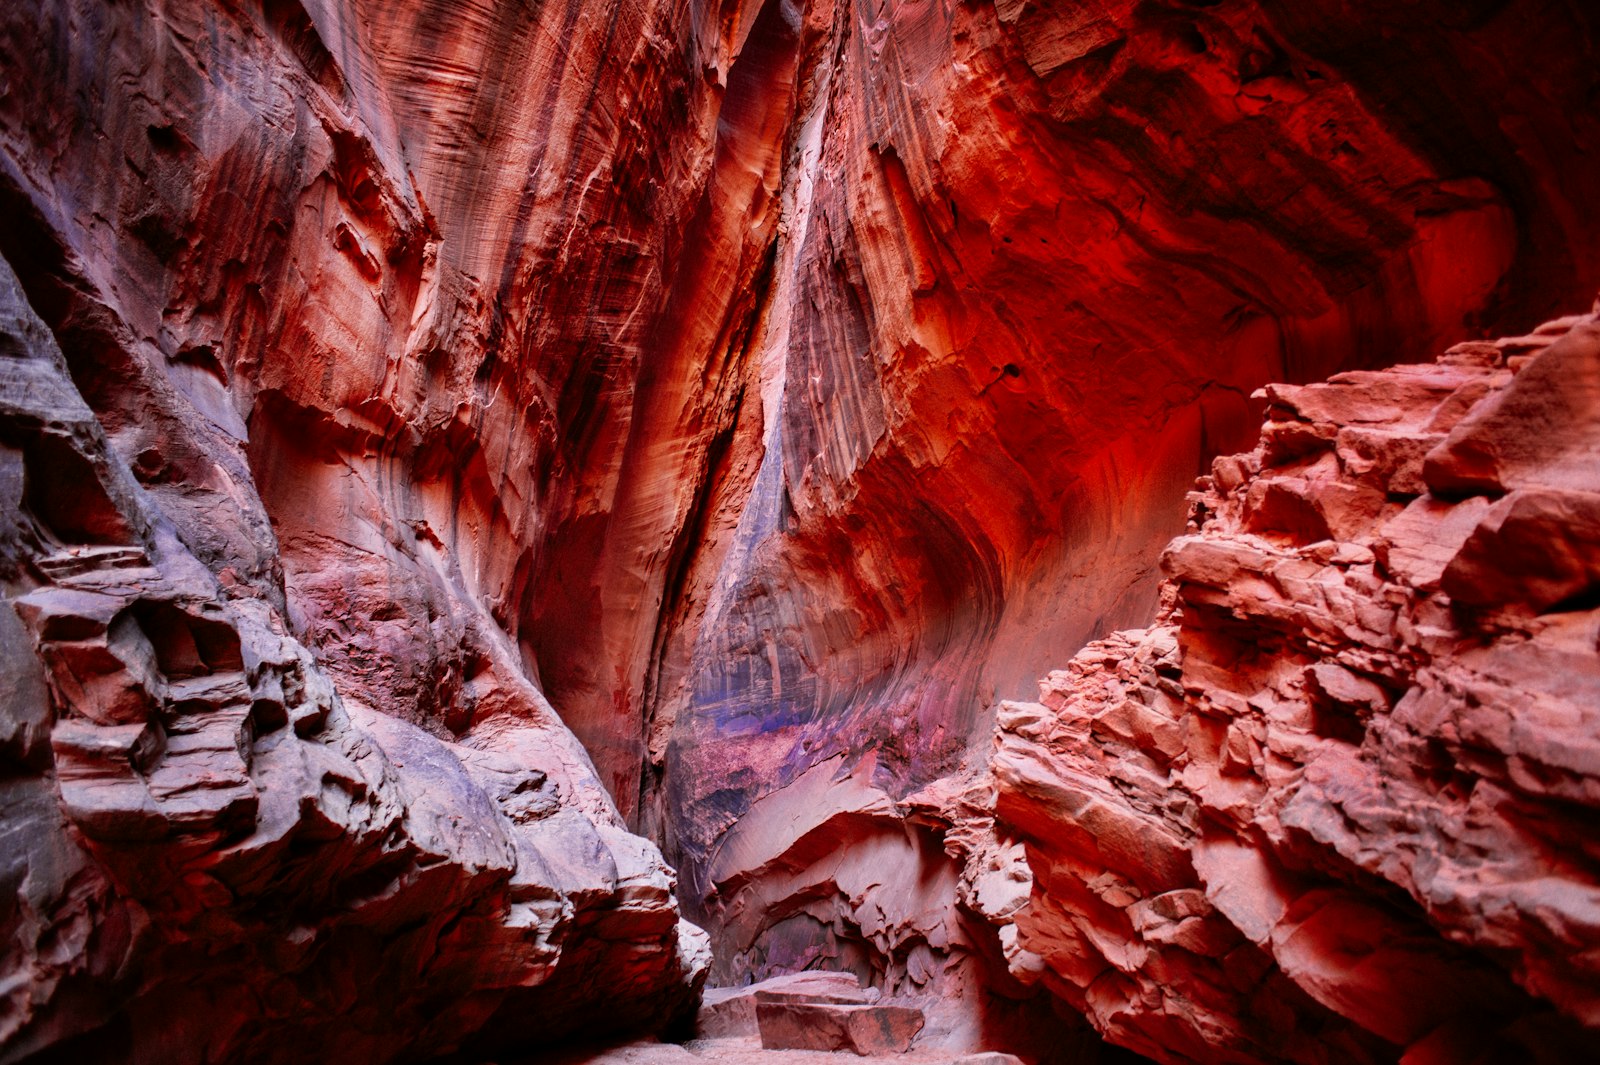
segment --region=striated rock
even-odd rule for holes
[[[560,632],[599,636],[636,687],[653,621],[612,614],[623,636],[600,633],[551,586],[595,569],[542,547],[620,509],[630,540],[611,556],[632,582],[630,552],[657,553],[679,533],[709,441],[731,414],[737,381],[704,394],[702,334],[742,315],[773,224],[746,210],[779,135],[757,111],[718,126],[721,91],[701,65],[731,67],[757,12],[681,25],[681,6],[546,7],[302,3],[129,5],[66,1],[7,5],[0,14],[0,244],[33,308],[1,354],[7,396],[0,575],[22,621],[5,625],[5,744],[28,772],[7,773],[5,883],[20,948],[8,952],[1,1056],[10,1061],[65,1044],[103,1060],[417,1059],[453,1048],[546,1042],[591,1025],[655,1028],[689,1011],[709,960],[702,935],[678,919],[673,878],[654,846],[628,834],[611,793],[631,803],[638,784],[603,776],[545,697],[530,617],[538,606]],[[714,179],[740,251],[690,272]],[[617,459],[637,416],[660,469]],[[643,742],[609,716],[589,735],[631,751]],[[67,364],[39,368],[44,343]]]
[[[1153,562],[1181,525],[1181,497],[1212,454],[1248,448],[1258,415],[1246,397],[1263,384],[1376,366],[1591,297],[1600,274],[1583,234],[1594,209],[1590,75],[1574,42],[1594,40],[1593,16],[1531,5],[1172,3],[801,5],[781,223],[762,314],[751,326],[747,402],[705,487],[704,508],[666,588],[644,696],[590,693],[576,666],[542,674],[571,705],[638,708],[646,725],[639,817],[683,872],[686,904],[719,942],[719,979],[760,978],[802,963],[871,971],[886,990],[913,987],[911,953],[884,946],[929,941],[927,913],[948,905],[953,872],[928,875],[878,913],[830,875],[837,856],[872,862],[902,811],[819,817],[811,775],[824,766],[853,795],[863,779],[896,806],[983,755],[998,703],[1024,695],[1067,647],[1151,616],[1160,575]],[[1365,477],[1306,498],[1292,481],[1258,487],[1251,526],[1320,538],[1354,536],[1389,489],[1420,493],[1426,456],[1447,430],[1408,434],[1362,419],[1337,446],[1368,466]],[[807,827],[833,824],[834,848],[800,837],[789,857],[733,869],[750,821],[784,806]],[[914,956],[918,976],[995,954],[981,925]],[[1311,446],[1315,431],[1294,420],[1278,446]],[[578,645],[541,652],[540,661],[593,661]],[[1452,389],[1419,380],[1396,385],[1390,404],[1410,403],[1409,390]],[[919,837],[930,867],[944,861],[936,830]],[[1507,56],[1549,56],[1536,74]]]
[[[268,598],[229,587],[195,557],[178,526],[133,479],[74,385],[55,343],[0,262],[0,419],[8,503],[0,563],[8,600],[0,614],[6,883],[22,904],[7,909],[0,1038],[8,1061],[65,1044],[97,1060],[303,1061],[308,1054],[366,1061],[426,1057],[477,1039],[527,1038],[527,1018],[538,1018],[540,1039],[558,1036],[603,1007],[614,1025],[662,1025],[691,1009],[707,963],[703,934],[678,918],[672,875],[653,846],[625,832],[616,816],[595,818],[566,782],[576,749],[549,725],[525,729],[524,759],[446,742],[406,722],[343,700]]]
[[[938,1002],[929,1029],[973,1049],[1022,1030],[1070,1055],[1087,1032],[1009,974],[1001,950],[1034,979],[1010,932],[972,914],[1018,914],[1035,881],[1024,842],[988,840],[989,788],[959,777],[1006,697],[1019,695],[1063,647],[1148,616],[1179,501],[1206,456],[1248,443],[1251,391],[1267,380],[1308,380],[1571,304],[1597,279],[1593,14],[1585,5],[1226,2],[883,4],[870,0],[554,0],[544,3],[19,0],[0,10],[0,247],[67,372],[16,370],[15,388],[61,416],[46,431],[20,402],[0,426],[0,576],[21,610],[5,617],[0,749],[27,769],[5,786],[6,876],[27,931],[19,990],[17,1057],[103,1024],[106,1045],[199,1046],[191,1027],[127,1019],[144,986],[250,987],[250,1014],[316,1023],[352,1006],[390,933],[467,937],[413,952],[455,967],[426,1023],[377,1003],[321,1045],[326,1053],[430,1053],[475,1026],[506,1042],[548,1008],[570,1027],[666,1012],[678,993],[666,873],[623,826],[645,831],[683,871],[685,906],[714,929],[724,981],[824,963]],[[1195,601],[1241,595],[1292,627],[1267,591],[1325,568],[1373,566],[1487,616],[1503,604],[1485,559],[1529,558],[1514,615],[1582,602],[1592,571],[1584,504],[1558,459],[1461,419],[1556,335],[1546,330],[1418,372],[1279,394],[1263,453],[1279,472],[1218,466],[1247,545],[1185,547]],[[351,935],[347,967],[305,977],[299,941],[257,955],[238,905],[309,928],[367,899],[393,924]],[[1145,840],[1094,763],[1078,783],[1035,787],[1062,810],[1091,810],[1111,853],[1186,877],[1167,828]],[[1321,728],[1348,732],[1395,694],[1362,657],[1313,674]],[[1367,586],[1330,600],[1322,640],[1364,641],[1391,620]],[[1127,709],[1105,726],[1176,761],[1190,741],[1169,717]],[[1223,732],[1229,774],[1206,790],[1220,808],[1243,808],[1260,737]],[[1394,536],[1334,561],[1278,566],[1284,543],[1357,541],[1380,518]],[[294,1039],[222,1032],[213,1056],[289,1053]],[[1559,402],[1536,418],[1581,462],[1585,436]],[[138,969],[125,959],[174,928],[189,954]],[[1439,396],[1428,425],[1342,412],[1408,409]],[[118,856],[198,836],[169,863]],[[513,925],[561,954],[533,969]],[[1572,533],[1538,568],[1530,561],[1557,526]],[[439,892],[436,912],[390,882]],[[430,923],[471,903],[484,921]],[[183,1018],[226,1013],[203,994]]]
[[[1012,972],[1067,999],[1114,1041],[1160,1061],[1568,1061],[1591,1057],[1600,1045],[1600,981],[1592,963],[1600,880],[1587,826],[1600,799],[1600,750],[1592,740],[1600,690],[1592,502],[1600,485],[1600,452],[1589,446],[1594,317],[1557,322],[1524,339],[1454,347],[1434,364],[1338,375],[1321,385],[1266,388],[1267,422],[1255,452],[1219,459],[1191,497],[1190,533],[1173,541],[1162,562],[1169,579],[1156,625],[1095,641],[1042,683],[1039,704],[1005,703],[992,759],[994,801],[945,810],[965,833],[964,898],[998,925]],[[1024,860],[993,860],[1016,847]]]

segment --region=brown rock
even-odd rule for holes
[[[805,971],[776,977],[754,984],[736,988],[709,988],[704,992],[696,1026],[697,1035],[707,1038],[760,1037],[755,1005],[759,1001],[805,1001],[844,1004],[865,1004],[875,1001],[878,996],[876,989],[862,987],[853,973]]]
[[[762,1046],[766,1048],[827,1051],[851,1051],[862,1056],[905,1053],[924,1024],[924,1017],[919,1009],[904,1006],[826,1003],[793,1001],[767,1001],[758,999],[756,1008]]]

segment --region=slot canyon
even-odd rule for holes
[[[805,1065],[809,1063],[1463,1065],[1600,1062],[1600,5],[1570,0],[6,0],[0,16],[0,1064]]]

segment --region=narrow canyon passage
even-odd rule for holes
[[[1567,1062],[1600,1055],[1600,440],[1600,12],[1581,0],[1082,0],[13,0],[0,16],[0,930],[0,1062],[579,1061],[597,1041],[645,1039],[598,1062],[734,1061],[808,1052],[925,1062]]]

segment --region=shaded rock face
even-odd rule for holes
[[[1594,14],[1536,3],[1000,3],[592,0],[523,4],[23,0],[0,9],[0,249],[20,279],[17,319],[42,322],[67,376],[8,413],[7,592],[20,606],[4,643],[18,763],[17,823],[46,825],[17,917],[36,943],[71,920],[111,938],[74,963],[36,949],[19,1054],[111,1018],[136,994],[177,994],[209,971],[298,975],[313,942],[256,957],[251,930],[386,914],[362,951],[422,919],[386,886],[425,877],[435,917],[477,906],[437,954],[471,986],[384,1009],[372,1054],[443,1047],[476,1024],[504,1034],[547,1008],[569,1025],[625,999],[640,1019],[666,1015],[688,981],[658,856],[620,831],[639,828],[683,871],[685,907],[714,929],[724,981],[816,964],[852,969],[896,990],[982,982],[1001,996],[981,1021],[929,1014],[930,1029],[1013,1027],[1024,997],[985,914],[1023,905],[1033,882],[1006,848],[975,912],[943,842],[982,835],[985,787],[951,774],[989,737],[994,707],[1092,634],[1149,617],[1159,555],[1202,458],[1247,444],[1252,388],[1395,358],[1588,297],[1597,281]],[[1508,509],[1469,558],[1525,552],[1572,502],[1534,493]],[[352,884],[279,912],[314,866],[285,843],[305,832]],[[263,990],[241,1017],[303,1016],[308,1033],[355,999],[344,983],[308,1009]],[[1277,485],[1253,506],[1302,533],[1332,519]],[[1464,493],[1523,460],[1489,449],[1452,465]],[[1590,562],[1576,543],[1530,594],[1542,599],[1580,580]],[[440,1014],[392,1044],[404,1008]],[[70,406],[67,435],[27,427]],[[211,960],[159,961],[169,940]],[[217,1052],[258,1053],[246,1029]]]
[[[1591,317],[1556,321],[1525,338],[1458,345],[1435,363],[1339,374],[1323,385],[1267,388],[1268,422],[1255,451],[1218,460],[1191,498],[1190,527],[1164,554],[1168,596],[1155,625],[1095,641],[1041,684],[1042,702],[1002,706],[987,803],[952,817],[967,899],[999,925],[1012,972],[1072,1002],[1115,1041],[1162,1061],[1563,1061],[1591,1059],[1600,1047],[1600,1001],[1594,951],[1600,884],[1592,826],[1600,774],[1594,719],[1600,698],[1596,491],[1600,453],[1594,444],[1600,325]]]
[[[0,261],[0,402],[5,526],[0,531],[0,572],[12,597],[0,618],[0,757],[4,757],[5,888],[16,900],[6,908],[0,1043],[6,1061],[42,1054],[101,1061],[303,1061],[309,1055],[368,1061],[425,1057],[476,1039],[529,1038],[528,1016],[539,1018],[539,1038],[558,1038],[603,1010],[612,1024],[658,1027],[692,1009],[709,959],[702,932],[677,918],[673,877],[656,850],[605,809],[580,748],[554,721],[524,723],[511,753],[449,744],[408,723],[341,700],[311,651],[291,636],[271,601],[220,578],[183,541],[201,528],[180,526],[136,483],[75,386],[49,332],[28,307],[9,268]]]

